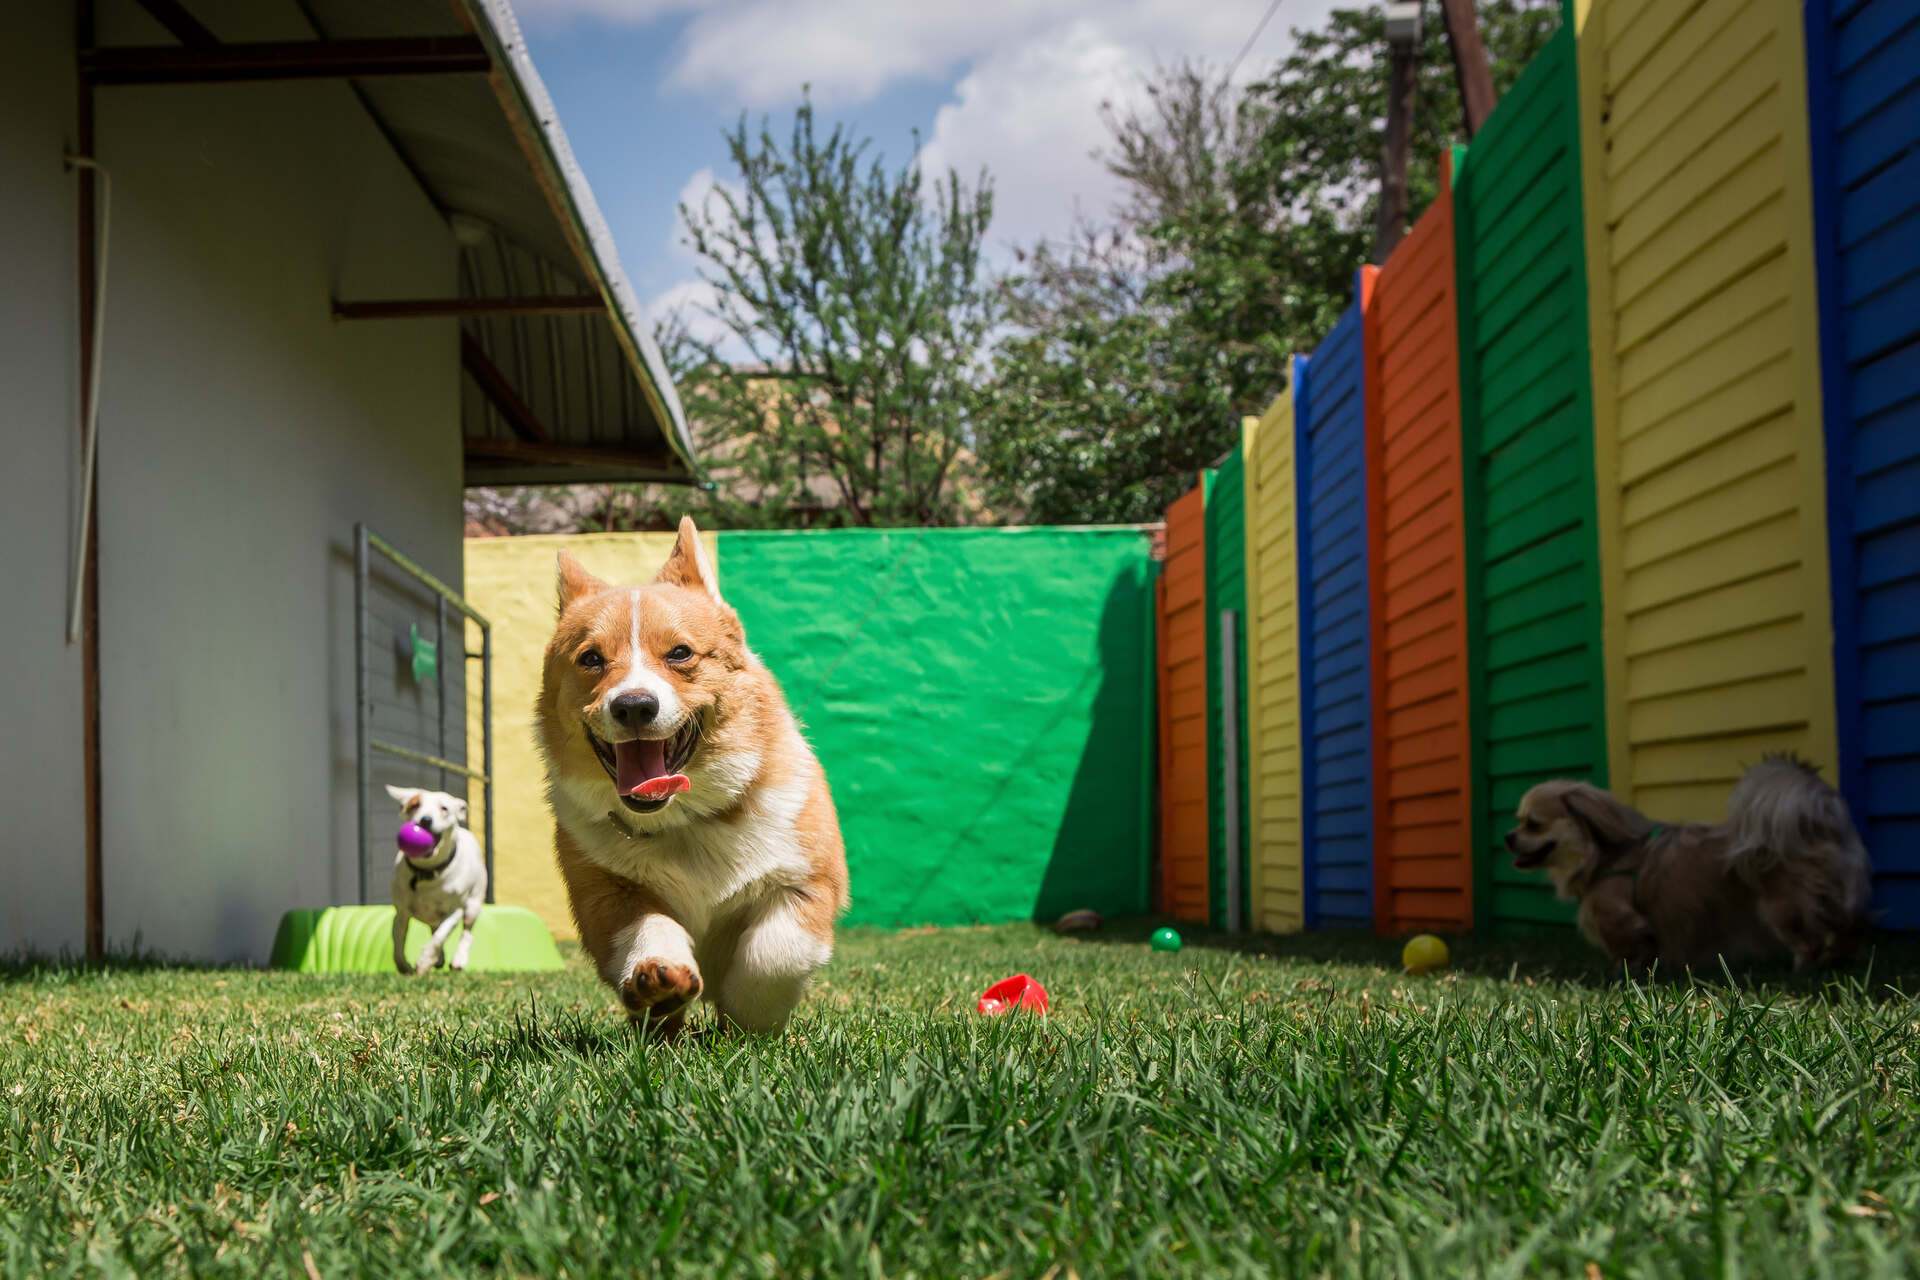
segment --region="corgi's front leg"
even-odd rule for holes
[[[762,908],[742,929],[713,1000],[722,1018],[747,1032],[766,1033],[781,1029],[808,989],[816,971],[832,957],[832,908],[825,896],[784,891]]]
[[[606,871],[583,856],[563,827],[556,828],[556,851],[582,941],[603,980],[616,991],[631,1020],[668,1037],[680,1031],[686,1009],[703,992],[703,982],[688,931],[667,912],[666,904],[655,894],[637,883]]]
[[[617,958],[604,977],[614,986],[631,1019],[669,1036],[680,1030],[686,1008],[701,995],[703,980],[693,954],[692,939],[684,928],[665,914],[650,913],[616,936],[612,954]]]

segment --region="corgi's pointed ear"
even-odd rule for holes
[[[673,550],[655,578],[656,583],[703,590],[716,601],[721,601],[717,573],[691,517],[683,516]]]
[[[584,569],[572,555],[563,549],[557,555],[557,595],[559,612],[563,612],[577,600],[606,589],[607,584]]]

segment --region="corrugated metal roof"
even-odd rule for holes
[[[605,309],[581,314],[491,314],[462,320],[469,375],[463,380],[462,413],[470,485],[630,480],[687,483],[698,478],[686,417],[606,227],[507,0],[302,0],[302,7],[323,40],[469,35],[481,39],[491,59],[487,74],[365,77],[354,82],[358,93],[431,198],[450,217],[461,248],[460,287],[465,298],[598,297]],[[483,391],[489,364],[510,388],[506,398]]]

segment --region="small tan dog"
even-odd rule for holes
[[[1521,800],[1517,825],[1504,837],[1517,869],[1546,869],[1562,900],[1579,902],[1578,924],[1585,937],[1605,950],[1612,965],[1643,975],[1656,961],[1663,973],[1715,968],[1718,956],[1734,964],[1762,958],[1784,945],[1799,969],[1846,960],[1868,926],[1869,858],[1842,798],[1811,765],[1787,755],[1768,757],[1743,775],[1729,797],[1727,819],[1720,823],[1663,824],[1651,819],[1602,789],[1577,781],[1551,781],[1537,785]]]
[[[649,586],[611,586],[589,574],[563,551],[558,564],[559,619],[547,653],[535,718],[556,824],[556,850],[582,943],[633,1017],[668,1035],[679,1030],[688,1005],[704,995],[728,1023],[756,1033],[780,1029],[832,952],[834,921],[848,904],[848,880],[837,816],[823,771],[795,721],[772,674],[747,647],[739,618],[720,596],[717,579],[691,520],[683,518],[672,555]]]

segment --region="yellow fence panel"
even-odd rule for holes
[[[1295,425],[1291,385],[1260,417],[1243,419],[1247,580],[1246,714],[1248,726],[1249,798],[1248,848],[1252,925],[1266,932],[1290,932],[1303,928],[1302,796],[1297,583]]]
[[[1768,750],[1796,749],[1830,771],[1837,767],[1805,65],[1800,5],[1789,0],[1704,0],[1700,3],[1576,0],[1610,767],[1614,789],[1648,812],[1679,819],[1717,819],[1740,768]]]

